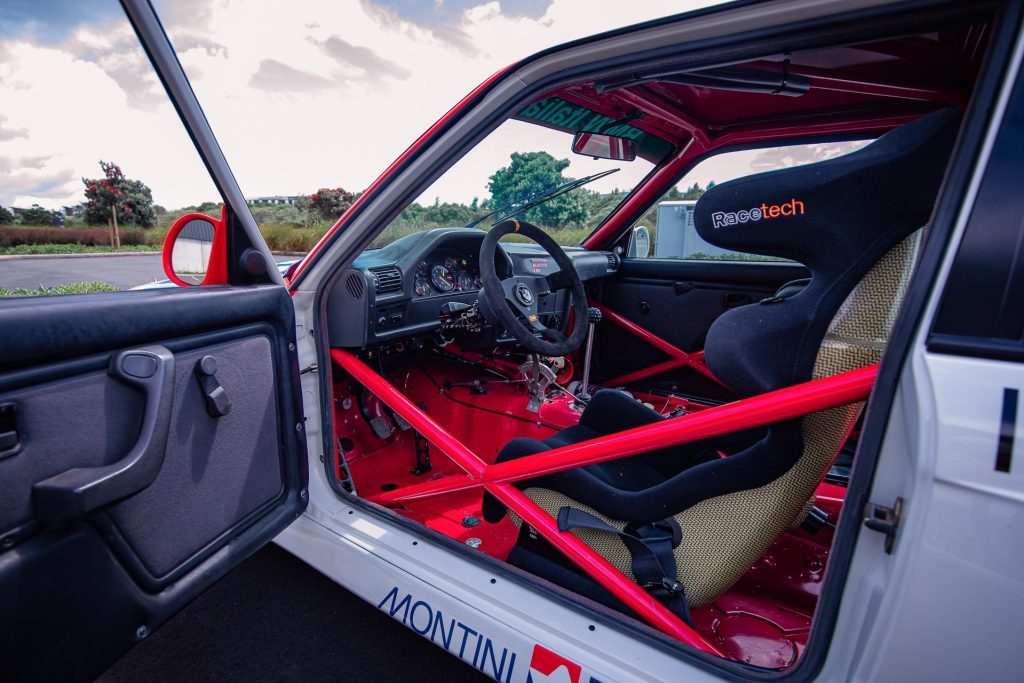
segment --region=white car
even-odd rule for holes
[[[1023,641],[1014,624],[1024,605],[1024,473],[1017,455],[1024,332],[1022,3],[866,0],[737,2],[601,34],[529,56],[481,84],[424,134],[364,192],[311,253],[281,277],[162,27],[146,0],[122,0],[126,12],[226,202],[222,217],[184,216],[170,232],[163,262],[173,282],[200,271],[193,286],[64,298],[4,298],[0,308],[0,615],[0,659],[6,680],[89,679],[271,539],[444,650],[501,683],[681,680],[1015,680]],[[587,157],[594,173],[565,187],[539,187],[475,225],[431,229],[366,249],[404,207],[486,141],[541,131],[559,147]],[[704,160],[756,148],[759,168],[706,190],[675,230],[695,230],[689,238],[630,250],[634,229],[661,200],[681,200],[687,173]],[[559,246],[553,198],[629,164],[639,170],[620,202],[606,203],[581,245]]]

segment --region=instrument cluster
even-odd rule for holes
[[[414,294],[418,297],[425,297],[435,295],[478,290],[482,286],[479,264],[476,256],[452,255],[434,255],[419,263],[415,271],[414,280]]]

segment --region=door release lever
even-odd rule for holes
[[[231,408],[231,403],[226,391],[216,378],[217,369],[217,362],[213,356],[208,355],[203,357],[196,363],[195,372],[206,399],[207,412],[212,417],[217,418],[227,415]]]
[[[96,467],[73,468],[34,484],[32,490],[33,504],[36,520],[45,526],[78,517],[144,489],[155,480],[163,464],[172,408],[174,388],[174,355],[163,346],[155,345],[122,351],[112,357],[108,372],[115,380],[142,391],[144,397],[143,420],[136,442],[127,455],[113,463]]]
[[[17,403],[2,403],[0,407],[0,459],[16,454],[22,449],[22,434],[18,423],[19,417],[19,408]]]

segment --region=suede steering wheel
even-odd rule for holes
[[[511,219],[494,226],[486,235],[481,246],[479,261],[481,272],[480,311],[488,322],[504,326],[524,348],[534,353],[547,356],[567,355],[580,347],[587,335],[587,299],[583,284],[568,255],[549,235],[530,223]],[[500,237],[512,233],[525,235],[542,247],[561,269],[549,275],[513,275],[504,279],[498,277],[495,267],[495,256]],[[545,326],[540,320],[538,312],[539,296],[569,288],[573,301],[573,329],[568,337],[559,330]]]

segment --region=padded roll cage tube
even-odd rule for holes
[[[401,488],[366,498],[371,502],[387,506],[469,489],[484,488],[510,508],[591,577],[657,629],[703,651],[723,657],[720,651],[572,533],[559,531],[554,519],[510,482],[512,482],[633,455],[672,445],[678,445],[797,417],[868,399],[877,371],[877,364],[800,384],[607,436],[593,439],[490,466],[355,355],[342,349],[331,349],[331,358],[338,366],[421,432],[433,445],[445,453],[467,473]]]
[[[605,319],[636,336],[648,344],[668,355],[670,359],[636,371],[619,376],[604,382],[608,386],[626,386],[634,382],[656,376],[675,369],[687,367],[715,382],[724,388],[730,389],[711,372],[705,363],[703,350],[691,353],[682,350],[643,327],[597,302],[590,300],[589,305],[600,309]]]

